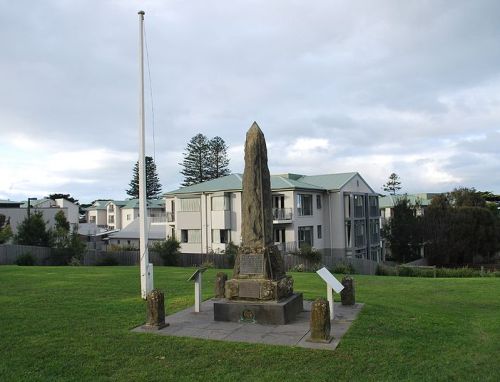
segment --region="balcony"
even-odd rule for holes
[[[272,209],[273,217],[273,221],[291,221],[292,219],[292,209],[290,208],[274,208]]]

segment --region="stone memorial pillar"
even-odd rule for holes
[[[164,293],[157,289],[153,289],[147,296],[147,321],[145,327],[148,329],[159,330],[169,325],[165,323],[165,312],[164,297]]]
[[[354,280],[349,276],[344,276],[341,282],[344,287],[344,289],[340,292],[342,305],[350,306],[351,305],[355,305],[355,299]]]
[[[214,320],[219,321],[235,321],[254,322],[266,324],[284,324],[291,321],[303,308],[302,294],[293,294],[293,279],[285,274],[283,259],[278,249],[274,246],[273,235],[272,201],[271,180],[267,162],[267,150],[264,135],[255,121],[246,134],[245,149],[245,166],[242,181],[242,244],[237,255],[233,272],[233,277],[225,283],[225,297],[227,301],[214,303]]]
[[[330,315],[329,302],[323,298],[319,298],[312,303],[310,321],[310,338],[306,341],[313,342],[324,342],[328,343],[331,342],[332,338],[330,335],[331,326],[330,321]]]

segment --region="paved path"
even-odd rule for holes
[[[194,313],[194,306],[166,317],[166,321],[170,325],[158,331],[145,330],[142,326],[133,329],[134,332],[147,332],[161,335],[187,337],[227,341],[257,343],[276,345],[295,346],[318,349],[333,350],[337,347],[341,338],[347,331],[363,307],[363,303],[358,303],[353,306],[343,306],[339,303],[335,303],[334,307],[335,317],[331,324],[331,335],[335,338],[329,343],[312,343],[305,340],[309,337],[309,322],[311,301],[304,301],[304,309],[291,324],[283,325],[264,325],[253,323],[222,322],[213,320],[213,303],[215,299],[203,301],[200,313]]]

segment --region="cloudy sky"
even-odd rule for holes
[[[0,0],[0,199],[22,200],[55,192],[69,193],[83,203],[99,198],[124,199],[138,151],[138,10],[144,8],[154,107],[154,139],[150,96],[147,97],[147,154],[155,156],[164,192],[178,187],[182,180],[179,163],[188,140],[197,133],[222,137],[230,147],[231,171],[242,173],[244,134],[255,119],[267,137],[270,172],[313,174],[358,171],[377,192],[392,171],[400,175],[405,192],[446,191],[460,185],[500,193],[500,1],[256,1],[159,1]]]

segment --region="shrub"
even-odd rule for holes
[[[80,266],[82,265],[80,259],[76,257],[72,257],[68,264],[70,266]]]
[[[303,245],[298,252],[294,253],[301,257],[314,263],[317,263],[321,261],[322,257],[322,253],[309,245]]]
[[[167,266],[174,266],[178,264],[179,251],[180,247],[180,242],[173,237],[169,237],[167,240],[163,241],[155,242],[152,247],[153,251],[159,254],[163,261],[163,264]]]
[[[54,266],[59,266],[68,265],[68,264],[71,260],[73,256],[73,252],[71,249],[65,248],[52,248],[51,251],[50,255],[46,258],[45,259],[44,263],[47,265]]]
[[[230,241],[227,246],[225,251],[224,252],[227,256],[230,267],[234,267],[236,257],[239,250],[239,247],[231,241]]]
[[[332,273],[343,274],[355,274],[356,272],[353,266],[349,263],[340,262],[336,264],[331,271]]]
[[[206,269],[214,268],[214,263],[208,260],[204,260],[206,261],[202,262],[201,266],[199,267],[204,268],[208,268]]]
[[[299,264],[295,266],[290,270],[293,272],[302,272],[306,271],[306,269],[305,265],[301,263],[302,264]]]
[[[18,266],[31,266],[35,265],[35,260],[31,253],[29,252],[27,252],[18,256],[15,262]]]
[[[119,263],[117,259],[114,256],[107,254],[106,255],[100,258],[96,263],[97,266],[115,266],[119,265]]]
[[[387,276],[396,276],[398,275],[397,268],[381,264],[378,264],[376,270],[376,275]]]

